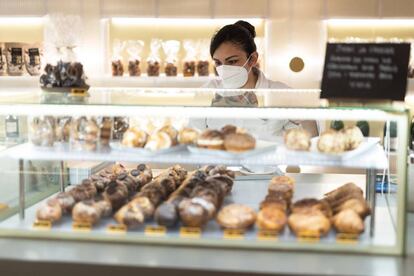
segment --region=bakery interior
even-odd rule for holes
[[[403,45],[414,42],[414,2],[410,0],[91,0],[56,1],[38,0],[0,0],[0,232],[0,275],[112,275],[134,273],[158,275],[411,275],[414,271],[414,126],[414,54],[409,59],[404,100],[325,99],[320,96],[327,43]],[[241,95],[252,91],[203,88],[206,83],[218,78],[209,50],[211,38],[222,26],[245,20],[255,27],[259,69],[270,79],[286,83],[291,89],[254,89],[255,106],[212,105],[217,95]],[[264,125],[249,130],[242,126],[259,121],[316,121],[319,133],[314,137],[302,128],[287,129],[275,136]],[[208,120],[224,122],[206,129]]]

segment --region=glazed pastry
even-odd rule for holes
[[[208,166],[203,169],[211,176],[217,175],[225,175],[229,177],[234,180],[235,179],[235,175],[234,171],[230,170],[225,166],[221,165],[217,165],[219,166]]]
[[[77,222],[84,223],[96,224],[99,220],[101,216],[101,210],[97,208],[94,201],[92,200],[85,200],[87,201],[83,201],[76,203],[72,211],[72,215],[73,221]]]
[[[178,135],[178,143],[181,144],[196,144],[197,142],[197,140],[200,134],[200,131],[196,129],[190,128],[186,127],[188,128],[185,128],[181,129]]]
[[[346,150],[351,150],[355,149],[361,144],[364,139],[364,137],[359,127],[355,126],[351,127],[348,127],[342,130],[342,131],[345,136],[345,146]]]
[[[122,142],[122,146],[123,145],[127,147],[138,148],[143,148],[145,145],[148,139],[148,134],[145,132],[134,127],[129,129],[123,134]]]
[[[234,134],[236,133],[238,128],[236,126],[232,125],[226,125],[221,128],[222,135],[226,136],[230,134]]]
[[[95,208],[97,208],[102,217],[108,217],[112,215],[112,206],[110,202],[106,200],[102,199],[94,203]]]
[[[63,213],[71,213],[72,209],[76,202],[75,201],[75,200],[71,194],[67,192],[61,192],[54,198],[58,201]]]
[[[345,209],[334,216],[333,220],[333,224],[336,230],[340,233],[355,234],[359,234],[363,232],[364,230],[364,224],[363,220],[354,210],[350,209]]]
[[[122,208],[118,210],[114,217],[116,221],[120,224],[125,225],[129,228],[134,228],[138,227],[143,224],[144,220],[144,215],[141,208],[136,204],[127,204],[122,207]]]
[[[253,225],[256,219],[256,214],[254,210],[250,207],[245,205],[239,204],[230,204],[221,209],[217,215],[217,221],[220,226],[227,229],[246,229]]]
[[[328,203],[322,200],[318,200],[314,198],[305,198],[295,202],[291,207],[291,212],[294,213],[301,213],[305,214],[312,213],[316,211],[318,211],[322,213],[329,219],[332,215],[332,211]]]
[[[370,214],[370,209],[366,201],[361,197],[362,198],[352,198],[347,200],[341,204],[338,208],[334,210],[336,214],[344,210],[350,209],[354,211],[363,219],[368,215]]]
[[[331,129],[321,134],[318,141],[317,146],[319,151],[325,153],[340,153],[345,151],[346,147],[346,143],[347,141],[345,135],[341,132]]]
[[[200,135],[197,141],[197,143],[198,147],[210,149],[215,149],[220,150],[224,149],[224,138],[221,132],[216,130],[211,130],[207,129]]]
[[[177,207],[176,203],[170,202],[163,202],[157,209],[155,213],[155,221],[160,225],[168,227],[172,227],[177,224],[178,218]]]
[[[287,222],[287,217],[285,212],[282,208],[281,210],[278,205],[267,205],[264,207],[258,212],[256,222],[257,227],[262,230],[269,230],[278,232],[282,231]]]
[[[50,200],[49,200],[36,211],[36,216],[38,220],[43,220],[53,222],[55,222],[60,220],[62,216],[62,210],[58,200],[56,199],[52,199]]]
[[[113,211],[114,210],[115,211],[122,207],[127,202],[128,198],[128,189],[124,184],[114,181],[112,181],[105,190],[103,194],[103,198],[111,203]]]
[[[227,135],[226,135],[224,139],[224,146],[225,150],[232,152],[242,152],[254,149],[256,145],[256,141],[254,137],[249,134],[245,133],[232,133]]]
[[[117,180],[119,182],[125,185],[128,189],[128,193],[130,197],[134,195],[138,190],[138,185],[134,177],[131,176],[127,173],[122,173],[118,175]]]
[[[160,131],[150,136],[145,146],[145,148],[150,150],[153,151],[170,148],[173,144],[173,141],[170,136],[165,132]]]
[[[209,214],[207,210],[202,205],[198,203],[194,203],[191,199],[186,199],[182,200],[178,207],[179,208],[179,212],[180,218],[182,222],[185,226],[194,227],[201,227],[205,225],[209,219]]]
[[[77,202],[85,200],[91,199],[97,194],[97,190],[95,186],[96,185],[91,184],[91,182],[83,182],[82,184],[75,187],[71,190],[68,192],[74,199]]]
[[[330,220],[321,212],[314,212],[310,213],[294,213],[289,216],[288,220],[288,224],[290,228],[295,234],[300,236],[303,235],[307,235],[319,237],[324,236],[328,233],[331,227]]]
[[[137,166],[137,168],[130,171],[130,176],[132,176],[135,180],[136,183],[138,187],[137,188],[138,190],[151,181],[153,177],[152,171],[150,167],[144,164],[141,164]]]
[[[176,145],[178,142],[177,138],[178,136],[178,131],[173,127],[169,125],[167,125],[158,130],[160,131],[158,132],[163,132],[167,133],[170,137],[172,142],[172,145]]]
[[[306,130],[301,128],[294,128],[286,131],[284,135],[284,142],[287,148],[291,150],[307,151],[310,149],[311,143],[311,137],[310,133]]]
[[[151,202],[147,197],[136,197],[129,203],[131,204],[135,204],[140,207],[143,213],[145,218],[147,219],[152,217],[154,213],[154,206]]]

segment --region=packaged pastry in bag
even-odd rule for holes
[[[55,130],[56,142],[64,143],[68,143],[70,139],[71,127],[71,122],[72,120],[70,116],[66,116],[68,117],[57,117],[56,120],[56,126]]]
[[[5,48],[7,64],[7,69],[8,75],[15,76],[23,75],[24,71],[24,62],[23,58],[24,44],[22,43],[6,43]]]
[[[224,92],[217,92],[214,97],[211,105],[217,107],[228,107],[232,106],[237,107],[257,107],[258,105],[258,101],[257,97],[255,93],[250,91],[244,92],[237,92],[228,91]]]
[[[141,54],[144,47],[144,42],[141,40],[129,40],[127,44],[127,48],[126,49],[129,55],[128,66],[128,71],[130,76],[140,76],[141,74],[140,63],[141,65]]]
[[[210,41],[208,40],[203,39],[198,41],[198,58],[196,67],[197,69],[197,74],[200,76],[208,76],[209,74],[209,69],[210,61],[209,63],[210,58],[209,49],[209,45]]]
[[[127,117],[114,117],[112,134],[112,138],[116,140],[122,139],[123,138],[123,134],[126,132],[129,127],[129,122]]]
[[[121,53],[125,46],[125,42],[121,42],[120,40],[116,39],[115,39],[113,43],[113,48],[112,67],[112,76],[123,76],[124,70]]]
[[[196,65],[196,49],[195,42],[192,40],[184,40],[183,42],[183,46],[185,50],[186,53],[183,64],[183,75],[186,77],[195,75]]]
[[[28,73],[33,76],[40,75],[41,71],[41,62],[42,50],[37,43],[32,45],[27,45],[24,49],[24,56],[25,66]]]
[[[147,59],[147,75],[150,76],[159,76],[160,72],[160,59],[159,52],[162,42],[160,39],[152,39],[150,45],[150,53]]]
[[[5,50],[4,43],[0,43],[0,76],[1,76],[6,74],[6,63]]]
[[[32,144],[36,146],[47,147],[53,147],[56,137],[55,132],[56,123],[54,117],[50,116],[41,116],[39,117],[29,117],[29,140]]]
[[[111,117],[98,117],[97,120],[100,132],[99,140],[99,144],[100,148],[105,148],[109,146],[109,144],[112,134],[112,127],[113,121]]]
[[[180,47],[180,42],[176,40],[169,40],[162,43],[162,46],[166,57],[165,62],[165,66],[164,68],[166,76],[177,76],[177,64],[178,54]]]
[[[97,122],[94,117],[90,117],[82,116],[83,117],[74,118],[71,129],[71,145],[74,150],[80,150],[93,151],[97,150],[100,136],[100,130]]]

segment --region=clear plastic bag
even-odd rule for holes
[[[35,44],[31,45],[27,45],[24,49],[24,57],[26,69],[29,74],[33,76],[40,75],[41,71],[41,63],[42,49],[39,44]]]
[[[211,105],[217,107],[224,107],[228,106],[241,107],[257,107],[258,105],[258,101],[257,97],[255,93],[251,91],[247,91],[235,92],[227,91],[224,93],[216,93]]]
[[[116,140],[118,140],[122,139],[123,135],[129,127],[129,121],[127,117],[114,117],[113,123],[112,138]]]
[[[147,75],[150,76],[159,76],[160,72],[160,60],[159,51],[162,44],[162,40],[158,39],[152,39],[150,45],[150,53],[147,59]]]
[[[177,76],[178,68],[177,66],[178,54],[180,47],[180,42],[176,40],[169,40],[162,43],[162,46],[166,57],[165,61],[165,65],[164,69],[166,76]]]
[[[55,129],[56,141],[62,143],[66,143],[70,141],[71,125],[72,118],[70,117],[57,117],[56,120],[56,127]]]
[[[4,43],[0,43],[0,76],[6,74],[6,61],[5,50]]]
[[[99,148],[102,149],[109,147],[109,144],[112,137],[112,131],[113,121],[111,117],[99,117],[97,118],[97,122],[99,129],[99,134],[100,132],[99,139]]]
[[[128,53],[129,57],[128,66],[129,75],[132,76],[140,76],[141,74],[140,63],[141,65],[141,54],[144,47],[144,41],[140,40],[129,40],[127,44],[127,48],[126,49]]]
[[[78,117],[73,119],[71,130],[71,146],[73,150],[79,150],[94,151],[98,149],[98,146],[100,134],[100,130],[97,121],[94,117],[89,117],[84,116]]]
[[[198,41],[198,54],[197,67],[196,65],[197,70],[197,74],[200,76],[209,76],[210,57],[209,48],[210,41],[207,39],[203,39]]]
[[[56,123],[54,118],[51,116],[41,116],[39,117],[29,117],[29,140],[33,145],[43,147],[53,147],[56,139],[55,132]]]
[[[123,76],[124,70],[121,53],[122,51],[125,47],[125,42],[121,42],[120,40],[116,39],[115,39],[113,43],[113,48],[112,67],[112,76]]]
[[[183,42],[183,46],[185,50],[186,53],[183,64],[183,73],[184,77],[191,77],[195,75],[196,65],[196,46],[194,41],[192,40],[184,40]]]

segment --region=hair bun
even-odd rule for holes
[[[240,26],[247,30],[252,37],[253,38],[257,37],[256,36],[256,34],[255,27],[248,22],[246,21],[240,20],[233,24],[239,26]]]

